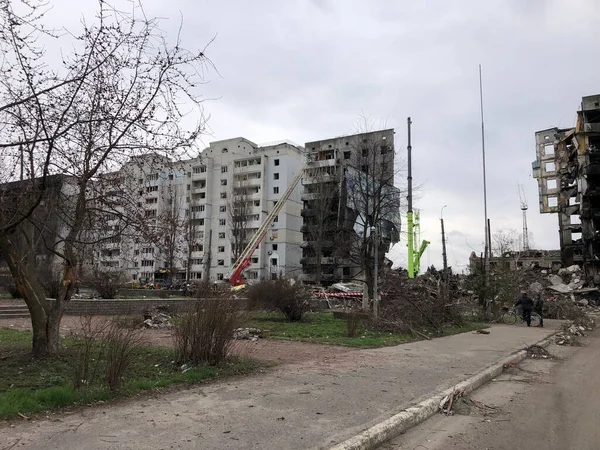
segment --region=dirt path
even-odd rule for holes
[[[239,356],[281,364],[299,364],[309,362],[326,361],[337,356],[356,351],[355,349],[345,347],[290,341],[262,339],[256,342],[244,341],[237,341],[233,352]],[[146,329],[142,331],[142,341],[149,345],[155,345],[169,347],[173,345],[171,331],[167,329]],[[72,333],[76,333],[81,327],[81,318],[76,316],[65,316],[61,323],[61,335],[66,336]],[[0,319],[0,327],[21,330],[31,330],[31,323],[29,318],[14,318],[12,319]],[[104,317],[98,317],[99,321]]]

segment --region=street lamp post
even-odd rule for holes
[[[378,252],[379,242],[377,233],[377,229],[374,225],[370,229],[374,247],[374,266],[373,297],[373,316],[376,320],[378,316],[379,297],[378,292]]]

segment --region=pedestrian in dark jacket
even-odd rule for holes
[[[544,301],[539,294],[538,296],[534,306],[534,310],[540,317],[540,322],[538,326],[539,327],[543,327],[543,313]]]
[[[531,315],[534,305],[533,300],[528,296],[526,292],[522,292],[520,297],[515,304],[515,307],[521,306],[523,315],[523,319],[527,324],[529,328],[531,325]]]

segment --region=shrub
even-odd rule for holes
[[[260,308],[270,310],[278,310],[282,312],[289,321],[300,321],[305,313],[310,310],[310,293],[299,283],[292,279],[277,279],[250,286],[247,289],[248,304],[251,309],[256,309]]]
[[[365,314],[354,310],[346,312],[346,333],[347,337],[351,337],[352,338],[357,336],[361,326],[365,317]]]
[[[135,348],[139,345],[139,332],[133,329],[123,328],[119,325],[118,317],[111,321],[106,329],[104,339],[106,347],[106,379],[108,387],[112,391],[119,391],[123,383],[124,377],[133,360]]]
[[[240,312],[239,301],[231,298],[217,298],[208,300],[198,300],[190,311],[182,315],[175,323],[173,335],[179,361],[195,364],[217,365],[228,357],[234,340],[233,334],[235,329],[240,328],[246,317]]]
[[[80,317],[80,332],[74,335],[78,340],[78,344],[75,356],[75,363],[73,367],[73,384],[76,389],[91,386],[95,381],[99,369],[99,365],[104,353],[103,337],[108,323],[105,321],[95,320],[93,316],[89,315]]]
[[[96,291],[100,298],[107,299],[111,299],[116,298],[117,295],[122,282],[123,282],[124,276],[122,272],[114,271],[103,271],[98,269],[94,269],[85,276],[85,280],[90,287]]]

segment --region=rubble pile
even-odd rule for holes
[[[595,320],[588,316],[585,316],[571,325],[564,325],[562,331],[555,335],[554,339],[556,344],[561,345],[579,345],[579,338],[585,336],[588,331],[592,331],[595,327]]]
[[[234,330],[233,336],[235,340],[244,340],[257,341],[261,336],[262,331],[257,328],[238,328]]]
[[[463,317],[461,309],[464,296],[460,288],[459,277],[451,275],[448,284],[448,291],[446,295],[441,271],[429,270],[420,276],[410,279],[405,269],[390,270],[385,276],[382,285],[380,324],[383,328],[401,332],[408,332],[421,335],[432,329],[438,330],[447,325],[461,323]],[[467,303],[472,303],[469,298]]]
[[[565,268],[555,266],[551,269],[545,269],[535,266],[520,268],[511,273],[515,280],[513,292],[504,296],[505,306],[510,308],[512,299],[516,297],[520,291],[527,291],[534,300],[539,296],[545,301],[544,312],[544,317],[555,319],[576,319],[584,313],[600,305],[600,291],[597,287],[589,286],[580,267],[576,264]],[[492,276],[496,275],[492,270]]]
[[[161,328],[172,328],[171,320],[171,316],[165,312],[165,308],[158,307],[153,310],[146,311],[144,314],[144,319],[143,324],[144,328],[150,328],[154,329]]]

